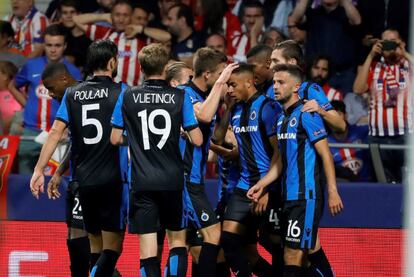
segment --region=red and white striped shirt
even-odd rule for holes
[[[47,17],[41,13],[35,8],[33,7],[29,12],[24,18],[25,19],[19,20],[15,15],[10,15],[6,16],[5,20],[10,22],[15,32],[15,41],[18,45],[19,49],[23,54],[23,55],[28,56],[34,49],[35,44],[44,42],[43,38],[44,32],[46,28],[49,23]]]
[[[392,136],[403,135],[413,131],[413,118],[412,120],[413,100],[412,93],[409,92],[411,69],[407,60],[403,60],[402,63],[394,65],[387,65],[382,58],[381,61],[376,61],[371,64],[368,79],[368,86],[370,90],[369,123],[370,128],[369,133],[372,136]],[[390,92],[390,87],[396,87],[394,98]],[[391,102],[395,104],[390,105]]]
[[[88,25],[86,35],[93,41],[100,39],[108,39],[112,41],[117,45],[118,49],[118,74],[115,79],[116,83],[121,81],[131,86],[135,86],[141,83],[140,76],[140,65],[138,59],[138,54],[141,49],[149,43],[150,43],[150,39],[143,40],[138,38],[127,39],[124,32],[118,32],[111,28],[98,25]]]
[[[328,84],[327,83],[322,87],[329,102],[333,101],[334,100],[343,101],[343,97],[341,92],[335,89]]]

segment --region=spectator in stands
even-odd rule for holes
[[[286,39],[286,38],[282,31],[279,29],[275,27],[271,27],[267,29],[261,39],[261,42],[259,43],[263,44],[273,47],[278,43]]]
[[[48,131],[52,125],[56,113],[59,106],[58,102],[49,97],[47,89],[43,85],[41,81],[41,75],[46,65],[52,63],[63,62],[68,68],[73,77],[79,80],[81,79],[81,74],[77,68],[66,60],[63,55],[66,45],[64,28],[60,25],[52,25],[46,28],[44,37],[45,43],[45,56],[40,57],[28,60],[16,76],[15,81],[15,88],[13,85],[12,90],[26,86],[27,88],[27,102],[24,108],[24,117],[23,122],[24,126],[23,135],[28,136],[37,136],[43,131]],[[22,174],[29,174],[32,172],[41,149],[41,145],[31,140],[21,140],[19,150],[19,172]]]
[[[293,19],[291,15],[289,15],[288,18],[288,26],[287,24],[288,30],[288,34],[289,38],[299,43],[304,51],[306,39],[306,31],[298,28],[298,26],[294,20]]]
[[[26,59],[21,53],[18,49],[17,46],[14,42],[14,36],[15,34],[10,22],[0,20],[0,61],[9,61],[16,65],[20,69],[26,61]]]
[[[23,54],[29,58],[38,57],[42,55],[44,47],[43,46],[43,34],[48,24],[48,20],[45,15],[44,15],[37,10],[34,5],[34,0],[12,0],[11,2],[12,14],[6,16],[5,20],[10,22],[15,32],[15,40]]]
[[[241,26],[238,18],[229,11],[225,2],[221,0],[196,0],[196,8],[197,16],[195,17],[196,21],[195,29],[203,32],[208,34],[217,33],[223,35],[226,39],[226,41],[233,41],[233,38],[241,34]],[[231,56],[235,53],[235,49],[230,42],[227,46],[227,54]]]
[[[168,9],[168,19],[167,23],[168,29],[173,36],[172,52],[173,56],[186,63],[191,66],[194,53],[200,48],[204,45],[205,39],[200,33],[194,30],[194,21],[191,9],[187,6],[183,4],[177,4]]]
[[[373,181],[373,173],[369,150],[365,149],[349,148],[342,148],[330,147],[334,159],[335,169],[337,177],[346,179],[350,181]],[[347,125],[345,132],[332,131],[328,138],[328,143],[349,143],[353,144],[368,143],[368,126]],[[338,113],[345,120],[347,116],[346,113],[346,105],[341,101],[335,100],[330,103]]]
[[[329,82],[329,78],[332,74],[331,69],[331,65],[329,57],[323,55],[319,55],[314,58],[311,63],[311,66],[309,66],[308,75],[309,80],[313,82],[318,84],[324,90],[325,94],[329,101],[338,100],[342,101],[343,97],[341,92],[330,86]]]
[[[259,42],[264,31],[264,25],[263,6],[260,1],[254,0],[249,0],[244,3],[242,11],[242,29],[243,33],[232,40],[232,45],[236,50],[233,56],[236,61],[245,61],[245,56],[249,49],[257,45]]]
[[[194,73],[191,67],[189,67],[186,63],[182,62],[174,62],[167,65],[166,70],[166,80],[170,86],[175,87],[179,86],[180,85],[184,85],[190,81],[193,77]]]
[[[296,25],[303,23],[303,27],[307,32],[306,55],[310,58],[320,54],[327,55],[332,60],[332,69],[337,73],[331,77],[331,85],[344,92],[344,93],[352,91],[352,84],[355,76],[356,40],[355,34],[357,30],[352,26],[358,26],[361,22],[361,16],[350,0],[322,0],[321,6],[315,9],[308,8],[309,0],[300,0],[296,6],[291,16]]]
[[[8,61],[0,61],[0,118],[1,118],[3,134],[8,134],[13,119],[16,112],[22,111],[22,106],[13,96],[9,88],[12,84],[14,78],[17,73],[18,69],[14,64]]]
[[[358,94],[369,93],[370,97],[369,114],[370,142],[381,144],[405,144],[406,135],[413,132],[413,120],[412,116],[413,102],[412,92],[409,91],[409,84],[411,84],[411,73],[413,62],[413,57],[405,50],[405,42],[401,38],[397,30],[389,29],[382,33],[381,40],[376,43],[367,57],[363,65],[359,67],[357,76],[354,83],[354,92]],[[393,182],[401,182],[402,178],[402,168],[404,164],[404,152],[393,150],[380,150],[381,156],[388,181]]]
[[[77,5],[75,0],[62,0],[59,5],[59,20],[62,25],[67,29],[67,45],[64,55],[65,53],[66,58],[74,64],[79,68],[83,68],[85,64],[86,58],[86,53],[85,49],[87,49],[91,43],[91,41],[80,29],[76,27],[73,17],[79,14]]]
[[[125,32],[127,26],[131,24],[131,19],[133,8],[129,1],[125,0],[118,0],[114,5],[110,14],[83,14],[75,16],[74,19],[76,26],[86,33],[86,36],[93,41],[100,39],[108,39],[116,43],[118,47],[118,74],[114,81],[121,81],[131,86],[139,84],[140,78],[140,67],[138,59],[138,53],[148,42],[146,37],[138,36],[129,39]],[[94,24],[94,22],[105,21],[112,23],[113,28],[107,27]],[[147,35],[145,28],[141,28],[141,32]]]
[[[369,96],[368,94],[364,94],[360,95],[353,93],[349,93],[344,97],[344,102],[346,106],[347,118],[347,122],[352,125],[354,124],[359,125],[368,125],[368,118],[369,120],[368,113],[368,108]]]
[[[177,4],[181,4],[181,0],[159,0],[157,1],[158,3],[159,13],[156,13],[154,17],[149,24],[149,26],[164,29],[162,30],[167,30],[168,28],[168,23],[169,21],[168,16],[168,12],[171,7]]]
[[[250,49],[246,56],[247,58],[247,63],[253,65],[254,79],[255,85],[258,91],[265,95],[269,96],[274,95],[273,88],[273,77],[274,73],[270,67],[270,59],[273,49],[273,48],[267,45],[259,44],[254,47]]]
[[[227,55],[227,43],[225,37],[219,34],[214,33],[210,35],[209,35],[206,40],[206,46],[213,49],[223,53]]]

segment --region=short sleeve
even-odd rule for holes
[[[261,117],[266,131],[266,135],[269,137],[276,135],[277,131],[277,123],[281,110],[280,106],[274,101],[269,101],[264,104],[262,111]]]
[[[310,141],[314,144],[319,141],[327,137],[327,133],[324,126],[322,119],[317,113],[312,113],[306,112],[302,114],[302,125],[304,129],[305,129]]]
[[[67,100],[68,88],[65,93],[60,106],[58,110],[56,115],[56,119],[66,123],[66,125],[69,125],[70,121],[68,109],[67,104]]]
[[[70,73],[75,79],[76,80],[82,80],[82,75],[78,68],[74,66],[65,60],[65,65],[67,66]]]
[[[180,86],[179,88],[184,90],[185,92],[185,94],[187,94],[192,104],[193,105],[199,102],[200,102],[199,98],[196,92],[191,88],[187,86]]]
[[[121,93],[118,98],[113,112],[111,120],[111,124],[114,128],[123,129],[124,127],[124,123],[122,110],[123,106],[123,100],[125,93],[125,88],[123,88]]]
[[[321,107],[326,111],[332,110],[333,108],[325,94],[322,88],[318,85],[314,83],[315,84],[310,85],[308,89],[308,100],[316,100]]]
[[[29,71],[28,68],[28,63],[26,63],[20,70],[16,76],[15,77],[15,84],[17,88],[19,88],[29,83],[28,76]]]
[[[188,131],[198,127],[198,123],[195,116],[192,102],[188,94],[186,92],[184,93],[183,110],[182,108],[183,124],[182,123],[183,129],[184,129]]]

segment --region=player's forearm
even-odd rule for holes
[[[226,109],[226,111],[224,112],[222,117],[219,123],[214,130],[213,135],[211,139],[211,141],[217,145],[223,145],[228,128],[230,120],[230,109]]]
[[[88,14],[83,14],[77,15],[73,17],[73,20],[77,27],[83,31],[86,32],[87,26],[88,24],[92,24],[101,21],[105,21],[111,23],[110,14],[86,13]]]
[[[46,167],[48,162],[56,149],[59,142],[62,136],[63,132],[59,132],[58,130],[54,128],[55,124],[55,122],[51,129],[49,132],[48,137],[46,142],[43,146],[37,163],[34,170],[36,172],[43,173],[44,168]]]
[[[70,152],[71,146],[69,146],[68,150],[67,150],[63,159],[63,161],[62,161],[57,169],[55,174],[62,176],[66,170],[68,170],[70,163]]]
[[[369,55],[368,55],[363,65],[358,68],[358,72],[353,85],[353,89],[354,93],[358,94],[362,94],[366,92],[367,92],[368,88],[367,82],[368,82],[369,71],[373,58]]]
[[[207,123],[211,122],[217,111],[220,102],[221,94],[224,88],[225,84],[226,83],[216,82],[213,87],[209,95],[205,101],[201,104],[196,114],[197,119],[202,122]]]
[[[322,109],[320,109],[320,113],[319,113],[323,119],[332,130],[339,132],[344,132],[346,129],[346,123],[340,115],[334,110],[326,111]]]
[[[171,38],[171,34],[168,32],[161,29],[148,27],[144,27],[143,32],[145,35],[157,41],[161,42],[165,42],[170,40]]]
[[[267,173],[258,183],[264,187],[266,187],[275,182],[280,175],[282,171],[282,163],[280,155],[277,151],[275,151],[272,157],[271,164],[270,162],[269,170]]]
[[[328,193],[332,193],[337,192],[336,178],[334,164],[333,158],[328,148],[326,152],[322,157],[323,164],[324,170],[326,176]]]
[[[302,0],[297,3],[293,11],[291,16],[293,21],[297,23],[300,23],[302,20],[305,14],[309,1],[310,0]]]
[[[18,103],[24,107],[25,107],[27,100],[26,98],[21,91],[20,91],[13,85],[12,85],[9,86],[9,90],[12,95],[16,100]]]
[[[348,18],[351,25],[357,25],[361,24],[361,17],[358,11],[355,6],[354,6],[350,0],[343,0],[341,1],[342,6],[345,10],[345,12]]]

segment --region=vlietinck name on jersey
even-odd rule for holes
[[[102,88],[94,90],[89,90],[85,91],[83,90],[75,91],[74,94],[74,100],[81,100],[79,101],[88,100],[99,99],[108,98],[108,88]]]
[[[175,95],[167,93],[160,94],[154,93],[133,93],[133,98],[135,103],[146,104],[175,104],[175,98],[174,100]]]

